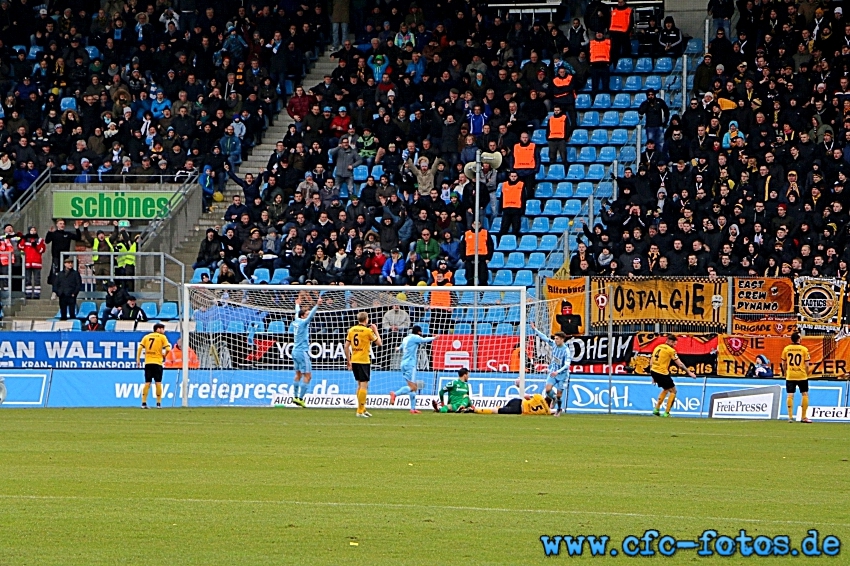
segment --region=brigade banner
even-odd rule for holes
[[[764,355],[768,360],[775,376],[780,377],[781,354],[784,347],[792,342],[786,337],[746,337],[731,335],[721,335],[718,340],[718,375],[728,377],[744,377],[759,355]],[[850,340],[844,339],[836,342],[832,336],[802,337],[802,344],[808,348],[811,358],[813,376],[844,376],[848,370],[848,359],[850,359]]]
[[[711,280],[707,278],[668,278],[664,279],[642,278],[594,278],[592,285],[592,325],[608,324],[609,308],[613,310],[613,324],[644,323],[681,323],[710,326],[725,326],[727,321],[727,279]]]
[[[570,336],[581,335],[585,333],[585,323],[587,315],[585,311],[585,297],[587,290],[587,278],[579,277],[568,279],[556,279],[551,277],[546,279],[545,290],[545,298],[550,300],[550,308],[555,312],[549,313],[552,321],[552,333],[563,332]],[[552,301],[559,298],[561,301]]]
[[[716,334],[690,335],[677,335],[677,341],[676,350],[682,362],[698,375],[712,375],[716,374],[718,338]],[[666,334],[638,333],[634,336],[633,347],[633,357],[630,364],[636,374],[648,375],[651,361],[651,354],[657,346],[666,342]],[[679,375],[683,372],[676,365],[671,365],[670,370],[672,375]]]
[[[765,316],[751,320],[743,320],[736,316],[734,316],[732,326],[732,331],[735,335],[744,336],[758,335],[769,336],[789,336],[798,330],[797,321],[793,318],[787,318],[778,320],[771,316]]]
[[[837,331],[841,325],[843,306],[843,300],[846,282],[838,279],[799,277],[794,280],[796,289],[798,306],[797,311],[800,328]]]

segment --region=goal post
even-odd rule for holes
[[[406,385],[401,375],[399,346],[415,324],[422,329],[422,336],[436,339],[419,347],[417,363],[418,408],[427,406],[447,380],[455,379],[459,367],[469,368],[473,396],[483,400],[519,396],[526,391],[526,375],[537,349],[529,324],[535,320],[541,329],[550,324],[550,308],[529,298],[526,287],[412,286],[229,285],[185,284],[180,336],[184,350],[191,349],[197,357],[184,354],[180,389],[182,406],[263,405],[292,405],[294,375],[292,322],[296,316],[296,302],[306,310],[319,304],[310,324],[309,356],[313,375],[304,399],[309,407],[347,407],[354,401],[355,381],[346,367],[343,349],[347,330],[355,324],[358,312],[366,312],[378,329],[384,345],[371,348],[372,376],[369,389],[369,407],[388,407],[390,393]],[[398,400],[397,406],[409,409],[407,398]]]

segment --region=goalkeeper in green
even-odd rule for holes
[[[458,370],[458,378],[445,385],[439,392],[438,396],[439,400],[439,405],[436,400],[431,402],[435,412],[446,413],[453,412],[457,413],[470,412],[474,412],[474,408],[471,403],[470,394],[470,388],[468,383],[469,377],[469,370],[463,368]],[[444,393],[448,393],[448,404],[443,404]]]

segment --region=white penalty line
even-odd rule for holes
[[[735,523],[744,523],[810,526],[818,525],[850,528],[850,523],[839,523],[823,522],[818,520],[804,521],[702,516],[691,516],[580,510],[533,509],[465,506],[354,502],[327,502],[288,500],[215,499],[158,497],[150,498],[133,498],[81,496],[19,495],[0,494],[0,499],[39,500],[103,500],[182,503],[254,505],[285,505],[346,508],[373,508],[419,510],[507,513],[548,515],[584,515],[633,518],[704,521],[721,521]]]

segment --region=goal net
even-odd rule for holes
[[[189,368],[191,356],[183,355],[186,379],[181,388],[183,405],[272,405],[293,406],[295,368],[293,357],[296,305],[309,311],[318,306],[309,324],[309,357],[313,376],[303,397],[308,407],[346,408],[356,406],[356,383],[346,364],[344,349],[347,331],[356,324],[358,313],[365,312],[377,328],[383,344],[371,348],[371,379],[367,406],[389,408],[389,394],[407,385],[400,371],[401,357],[400,346],[415,324],[421,328],[423,337],[436,337],[433,341],[418,347],[416,381],[420,391],[416,401],[419,409],[428,407],[443,384],[457,377],[458,368],[469,368],[474,400],[478,405],[492,403],[496,406],[524,391],[539,391],[543,385],[526,383],[526,370],[538,371],[547,354],[539,345],[529,327],[533,321],[542,329],[551,327],[549,304],[532,301],[524,287],[348,287],[338,286],[208,285],[185,285],[183,305],[188,305],[181,326],[182,343],[190,345],[198,360]],[[410,410],[408,396],[399,396],[394,407]]]

